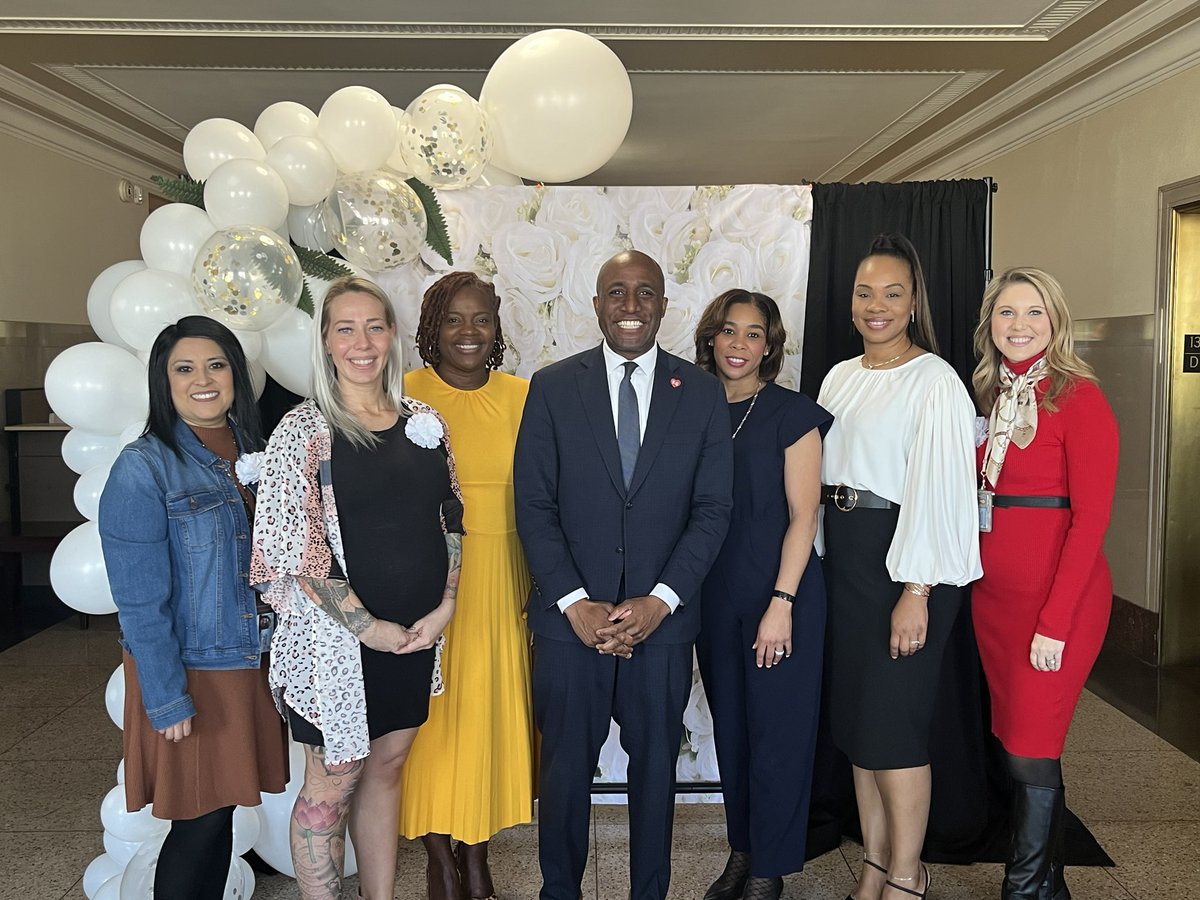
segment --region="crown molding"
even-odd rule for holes
[[[181,142],[186,138],[189,128],[181,123],[138,99],[96,74],[97,69],[164,68],[160,67],[126,66],[82,66],[70,64],[47,64],[38,67],[71,84],[99,99]],[[192,70],[197,67],[185,67]]]
[[[1170,0],[1145,5],[1080,44],[1077,48],[1029,74],[985,104],[871,172],[864,180],[899,180],[958,177],[1002,155],[1089,116],[1200,63],[1200,13],[1192,0]],[[1165,35],[1131,50],[1127,49],[1162,29]],[[1191,16],[1189,22],[1172,29],[1172,19]]]

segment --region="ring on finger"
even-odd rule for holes
[[[774,656],[779,657],[783,656],[785,654],[785,650],[780,648],[774,649]]]

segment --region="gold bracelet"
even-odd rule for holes
[[[923,589],[914,588],[913,583],[906,583],[904,585],[904,590],[916,596],[927,598],[930,596],[930,586],[924,585],[918,586]]]

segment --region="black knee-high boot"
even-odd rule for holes
[[[1057,800],[1057,810],[1053,819],[1051,836],[1050,869],[1038,892],[1038,900],[1071,900],[1071,894],[1065,881],[1064,872],[1064,841],[1063,837],[1065,802],[1064,790],[1059,790]]]
[[[1060,833],[1063,808],[1063,789],[1032,785],[1013,781],[1013,803],[1011,815],[1012,840],[1002,888],[1002,900],[1039,900],[1058,896],[1043,893],[1043,886],[1050,882],[1055,836]]]

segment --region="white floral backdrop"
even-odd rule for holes
[[[406,366],[420,366],[414,339],[423,292],[447,271],[470,270],[494,282],[502,301],[500,314],[507,345],[504,369],[526,378],[547,364],[598,344],[602,340],[591,303],[600,264],[622,249],[637,248],[657,260],[665,271],[668,306],[658,340],[668,351],[694,359],[693,332],[707,302],[730,288],[763,291],[778,302],[789,334],[779,383],[795,388],[799,381],[809,260],[812,201],[809,186],[746,185],[686,187],[491,187],[439,192],[453,249],[454,266],[427,246],[416,263],[371,275],[388,293],[397,311],[405,343]],[[711,718],[698,673],[694,670],[677,772],[680,782],[713,782],[718,778]],[[627,762],[615,723],[600,756],[597,782],[624,782]],[[716,799],[712,794],[680,795],[695,802]],[[597,795],[598,802],[623,802],[622,795]]]

